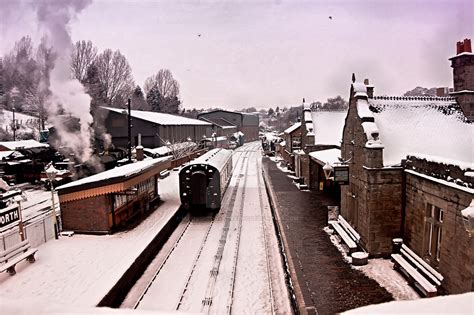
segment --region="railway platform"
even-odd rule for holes
[[[301,313],[314,314],[333,314],[363,306],[391,301],[393,297],[374,280],[369,278],[359,271],[353,269],[343,260],[339,251],[331,242],[329,237],[323,229],[327,224],[327,206],[336,205],[337,201],[319,191],[300,191],[286,174],[278,169],[275,163],[268,158],[263,158],[262,165],[267,187],[278,218],[283,241],[286,248],[290,273],[295,285],[295,292],[298,308]]]

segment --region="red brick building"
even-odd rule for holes
[[[57,189],[60,205],[63,229],[83,233],[111,233],[118,227],[122,226],[130,220],[148,211],[158,199],[158,181],[159,173],[171,167],[171,156],[162,158],[145,160],[115,168],[59,187]]]

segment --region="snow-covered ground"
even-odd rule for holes
[[[234,313],[287,313],[291,312],[284,280],[283,269],[271,218],[270,209],[261,176],[261,154],[258,143],[248,144],[234,152],[234,173],[225,195],[221,209],[212,223],[210,218],[192,218],[188,227],[186,221],[169,242],[177,245],[165,245],[172,254],[166,259],[167,253],[160,253],[157,257],[156,268],[162,268],[139,305],[139,309],[169,311],[175,310],[193,312],[227,313],[231,306]],[[212,305],[203,305],[204,298],[212,298]],[[149,281],[153,272],[147,270]],[[129,307],[134,303],[128,302],[124,307]],[[214,276],[210,274],[213,269],[217,272]],[[142,291],[146,281],[141,281]],[[228,230],[224,228],[228,222]]]
[[[94,306],[100,301],[153,238],[162,227],[178,209],[180,204],[178,192],[178,173],[173,171],[170,176],[159,182],[159,188],[163,203],[147,218],[138,226],[132,230],[111,235],[98,236],[88,235],[75,235],[71,237],[62,237],[58,240],[52,240],[40,246],[36,255],[37,259],[33,265],[23,261],[16,266],[17,273],[14,277],[4,273],[0,273],[0,309],[3,309],[2,303],[16,301],[20,310],[24,300],[33,300],[42,305],[65,305],[69,307],[84,306]]]

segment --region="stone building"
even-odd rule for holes
[[[245,141],[253,141],[258,140],[259,132],[259,119],[258,115],[251,114],[245,113],[241,113],[223,110],[213,110],[215,111],[205,112],[198,115],[198,119],[223,119],[233,125],[237,126],[237,130],[242,132],[245,136]]]
[[[474,76],[468,75],[473,65],[472,53],[462,51],[453,59],[455,92],[452,97],[374,97],[374,88],[367,80],[363,83],[355,82],[351,84],[349,107],[343,133],[341,152],[343,158],[349,166],[349,184],[341,188],[341,214],[361,234],[361,245],[373,256],[387,256],[392,252],[392,238],[401,237],[410,248],[444,276],[442,287],[446,292],[453,293],[469,292],[474,289],[474,244],[463,224],[461,211],[470,205],[474,197],[473,161],[474,157],[474,125],[470,122],[469,92],[455,93],[461,91],[470,91],[474,83]]]
[[[303,102],[303,111],[301,125],[301,146],[302,150],[295,155],[295,170],[296,176],[301,177],[304,184],[311,189],[332,189],[334,188],[332,183],[325,181],[323,170],[323,166],[327,163],[332,166],[339,161],[342,136],[342,131],[345,123],[346,111],[311,110],[309,106]],[[323,157],[326,160],[322,161]]]
[[[293,170],[294,168],[294,151],[301,149],[301,122],[297,122],[283,131],[281,135],[283,141],[276,144],[276,151],[286,163],[287,167]]]

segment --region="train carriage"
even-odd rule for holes
[[[187,209],[196,208],[205,208],[215,210],[220,209],[222,199],[229,182],[232,175],[232,151],[218,148],[210,151],[198,158],[192,161],[186,166],[182,168],[179,174],[180,188],[180,197],[182,205]]]

